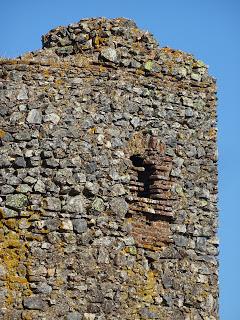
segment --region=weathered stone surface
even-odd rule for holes
[[[87,231],[87,223],[85,219],[73,219],[73,230],[78,233],[82,233],[86,231]]]
[[[68,314],[67,313],[66,320],[82,320],[83,316],[78,312],[72,312]]]
[[[160,48],[151,34],[138,29],[133,21],[122,18],[112,19],[99,18],[83,20],[65,27],[53,29],[43,37],[43,49],[12,60],[0,58],[0,146],[1,150],[0,169],[0,253],[0,318],[7,319],[129,320],[150,319],[188,320],[193,319],[218,319],[218,282],[217,269],[218,241],[216,237],[217,223],[217,184],[216,111],[215,81],[209,76],[206,65],[189,54],[168,48]]]
[[[7,195],[6,200],[6,206],[7,206],[13,209],[23,209],[27,204],[28,200],[26,195],[22,194],[14,194],[12,195]]]
[[[40,111],[36,109],[33,109],[29,111],[27,118],[27,122],[31,124],[41,124],[42,120],[42,115],[41,111]]]
[[[61,209],[61,203],[60,199],[53,197],[48,197],[44,199],[44,205],[46,209],[54,211],[60,211]]]
[[[118,59],[118,54],[116,50],[112,48],[105,48],[101,50],[101,55],[100,53],[101,58],[103,58],[108,61],[113,62],[118,62],[119,58]]]
[[[110,207],[113,213],[122,217],[127,213],[128,209],[128,205],[126,201],[124,199],[120,198],[113,198],[110,203]]]
[[[40,297],[36,296],[32,296],[24,298],[23,303],[24,307],[28,308],[26,309],[39,310],[43,310],[46,306],[46,304]]]
[[[79,195],[78,196],[72,197],[70,197],[65,207],[63,208],[68,212],[76,212],[80,214],[84,212],[85,212],[85,201],[83,196]]]

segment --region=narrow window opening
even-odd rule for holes
[[[144,163],[144,159],[138,155],[134,155],[130,157],[130,159],[134,167],[138,168],[142,168],[144,170],[141,170],[137,171],[137,175],[138,177],[137,181],[142,184],[142,188],[138,188],[141,190],[138,190],[137,195],[139,197],[151,198],[150,197],[150,186],[151,182],[150,177],[154,172],[155,171],[152,165]]]

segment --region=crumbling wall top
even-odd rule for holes
[[[73,23],[66,27],[57,27],[42,37],[43,48],[48,48],[53,47],[57,49],[56,52],[59,54],[74,54],[80,52],[98,50],[103,47],[109,47],[113,49],[120,48],[124,48],[130,51],[138,50],[139,54],[155,49],[159,46],[156,41],[150,33],[138,29],[135,23],[131,20],[124,18],[109,19],[103,18],[93,18],[91,19],[85,19],[81,20],[77,23]],[[113,60],[117,60],[117,56],[112,58]]]

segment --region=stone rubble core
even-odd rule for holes
[[[218,274],[217,203],[216,88],[215,81],[208,73],[206,65],[189,54],[168,48],[160,48],[150,33],[139,30],[133,21],[122,18],[113,19],[97,18],[82,20],[78,23],[52,30],[42,38],[43,49],[29,53],[15,59],[0,59],[0,145],[1,149],[0,172],[0,319],[38,320],[43,319],[92,320],[137,320],[148,319],[181,320],[218,320]]]

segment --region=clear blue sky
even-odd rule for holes
[[[28,51],[36,50],[41,47],[41,35],[54,27],[78,21],[82,18],[102,16],[109,18],[121,16],[134,19],[140,28],[151,31],[155,35],[161,46],[166,46],[192,53],[210,66],[210,73],[217,78],[218,88],[218,109],[219,131],[218,141],[219,151],[219,197],[220,223],[219,234],[221,243],[220,264],[220,283],[221,295],[220,300],[221,320],[240,320],[239,300],[240,282],[240,231],[240,185],[240,171],[238,167],[240,163],[240,109],[239,105],[240,80],[240,0],[234,0],[143,0],[34,0],[0,0],[0,56],[13,57]]]

